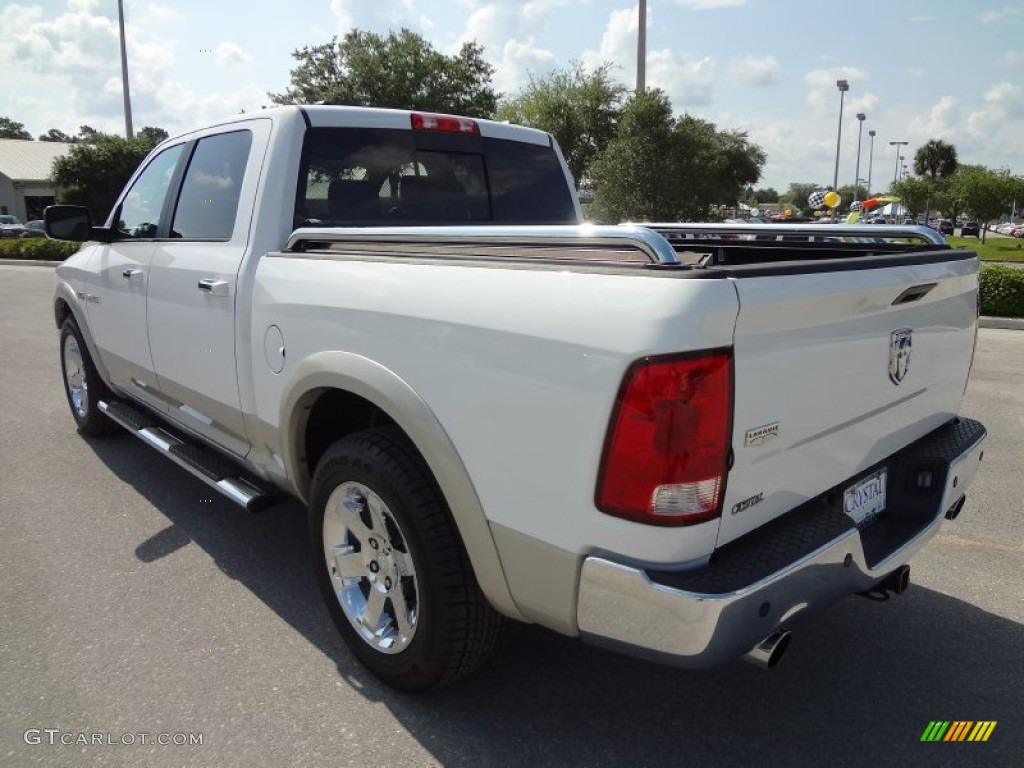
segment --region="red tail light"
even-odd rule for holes
[[[446,115],[413,113],[411,117],[411,125],[413,130],[444,132],[472,135],[480,135],[479,125],[473,119]]]
[[[670,526],[696,524],[719,516],[724,495],[731,430],[732,398],[732,367],[730,350],[714,350],[695,355],[647,358],[636,362],[625,375],[610,423],[598,480],[596,506],[605,513],[648,524]]]

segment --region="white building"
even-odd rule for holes
[[[0,139],[0,214],[10,214],[16,216],[23,222],[40,218],[45,207],[54,203],[55,191],[49,179],[54,160],[67,154],[72,144],[65,143],[7,139]]]

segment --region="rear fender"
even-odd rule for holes
[[[306,461],[304,435],[309,408],[323,389],[347,391],[372,403],[389,416],[406,434],[423,457],[438,483],[451,510],[482,590],[495,609],[508,617],[524,620],[511,595],[484,510],[463,462],[445,430],[424,400],[396,373],[374,361],[353,353],[338,351],[324,351],[308,357],[293,368],[284,386],[279,418],[283,443],[285,469],[298,496],[307,504],[313,470]]]

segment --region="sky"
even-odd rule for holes
[[[647,86],[665,89],[676,110],[711,120],[722,129],[743,130],[768,153],[760,185],[784,191],[792,181],[832,184],[841,103],[835,80],[845,78],[851,87],[844,97],[839,184],[852,184],[856,177],[859,111],[865,113],[860,178],[867,178],[870,160],[873,190],[891,183],[898,161],[890,141],[909,141],[902,150],[910,166],[914,150],[932,137],[954,144],[962,161],[1024,174],[1024,0],[896,0],[886,3],[811,3],[788,0],[648,0]],[[284,92],[298,47],[323,43],[353,28],[383,32],[404,27],[420,33],[446,54],[455,52],[463,41],[476,39],[495,68],[494,85],[503,94],[514,95],[529,79],[581,60],[588,67],[612,62],[615,76],[632,89],[636,73],[637,4],[628,0],[296,0],[268,3],[238,0],[124,0],[134,127],[160,126],[175,134],[221,116],[272,105],[267,94]],[[23,123],[34,136],[55,127],[73,135],[83,123],[109,132],[124,132],[116,0],[4,0],[0,14],[0,115]],[[868,130],[877,131],[872,153]]]

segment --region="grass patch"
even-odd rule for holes
[[[972,250],[976,251],[982,261],[1015,261],[1024,262],[1024,239],[1018,238],[988,237],[983,245],[978,238],[964,238],[956,236],[947,236],[947,243],[954,248]]]

